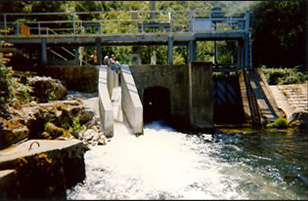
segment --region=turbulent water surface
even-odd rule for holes
[[[308,176],[307,169],[307,152],[308,139],[306,134],[294,132],[256,133],[252,134],[214,135],[204,134],[200,136],[190,135],[176,132],[170,128],[163,126],[157,121],[144,128],[144,135],[137,137],[123,124],[117,123],[115,127],[115,135],[106,146],[95,146],[85,153],[86,177],[84,182],[67,191],[67,199],[307,199]]]

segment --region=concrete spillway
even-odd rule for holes
[[[98,85],[99,93],[99,102],[101,121],[101,128],[107,137],[112,137],[114,134],[114,121],[122,122],[125,118],[127,121],[129,126],[131,127],[135,134],[143,134],[143,107],[140,98],[138,94],[137,88],[132,75],[128,66],[123,64],[121,67],[121,86],[119,83],[119,77],[118,73],[108,68],[108,66],[103,65],[99,67],[99,81]]]

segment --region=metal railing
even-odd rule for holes
[[[57,36],[66,35],[97,34],[138,34],[155,33],[204,32],[233,32],[246,30],[246,16],[247,12],[232,12],[210,11],[188,11],[180,10],[176,11],[112,11],[108,12],[102,11],[80,12],[64,13],[66,12],[38,13],[3,13],[0,25],[1,29],[8,30],[4,35],[22,35],[20,28],[21,24],[26,25],[30,30],[30,35],[59,35]],[[51,17],[57,19],[52,21]],[[155,13],[155,19],[153,17]]]

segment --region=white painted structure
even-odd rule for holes
[[[108,67],[107,66],[107,70],[108,76],[107,74],[107,79],[108,91],[111,98],[113,89],[119,86],[119,78],[118,73],[117,73],[114,71],[110,69],[112,68]]]
[[[99,78],[98,82],[99,100],[99,107],[101,119],[101,128],[104,133],[105,133],[106,137],[112,137],[113,135],[114,118],[113,113],[112,105],[110,97],[108,90],[107,82],[108,72],[107,74],[108,69],[106,65],[101,65],[99,68]]]
[[[122,108],[127,118],[127,119],[135,134],[142,134],[143,132],[143,108],[137,89],[136,85],[128,65],[121,65],[121,77],[122,99]]]
[[[106,65],[101,65],[99,68],[99,81],[98,85],[99,95],[99,104],[101,120],[101,128],[107,137],[113,137],[114,133],[114,121],[123,121],[122,112],[124,113],[129,123],[135,134],[143,134],[143,108],[137,89],[136,85],[128,65],[121,65],[121,88],[119,88],[119,84],[118,73],[112,70]],[[120,104],[117,103],[118,91],[121,92],[121,99]],[[114,102],[113,104],[112,99]]]

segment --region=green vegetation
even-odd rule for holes
[[[306,55],[305,52],[305,10],[308,3],[304,1],[263,1],[255,6],[253,10],[253,34],[252,32],[253,40],[253,58],[254,66],[269,65],[267,66],[278,67],[283,66],[292,67],[304,64]]]
[[[284,129],[289,127],[289,126],[286,119],[282,117],[279,117],[275,122],[267,124],[266,127],[269,128],[273,128]]]
[[[292,68],[299,65],[304,65],[305,57],[305,11],[307,4],[305,1],[155,1],[155,9],[160,11],[175,10],[194,10],[199,11],[209,10],[216,6],[222,7],[222,11],[242,11],[249,10],[252,14],[252,41],[253,65],[254,67],[265,65],[277,68],[284,65],[288,68]],[[76,11],[129,11],[133,10],[148,11],[152,9],[152,1],[141,1],[137,3],[134,1],[4,1],[0,3],[0,12],[23,12],[27,13],[36,12],[65,12],[65,15],[57,16],[41,15],[35,20],[44,20],[73,19],[73,15],[69,14]],[[237,41],[217,41],[217,45],[218,53],[217,62],[222,64],[237,63]],[[155,48],[157,64],[167,64],[167,50],[166,46],[145,46],[137,48],[142,52],[142,63],[150,63],[152,54]],[[214,41],[197,41],[197,61],[210,62],[214,62]],[[130,63],[126,56],[135,51],[134,47],[102,47],[102,53],[104,56],[107,52],[115,53],[120,63]],[[104,12],[78,15],[77,19],[87,20],[98,19],[116,18],[121,15],[121,18],[128,19],[132,18],[131,14],[125,13],[108,15]],[[102,29],[104,33],[122,32],[123,27],[130,29],[135,26],[130,23],[126,24],[122,21],[110,22],[103,22],[103,27],[109,27]],[[176,46],[174,49],[174,64],[181,65],[187,63],[187,46]],[[288,83],[296,82],[298,75],[293,76],[294,73],[288,77],[281,82]],[[87,55],[92,55],[95,47],[86,47]],[[155,16],[158,18],[166,18],[165,14]],[[87,58],[89,64],[93,63],[93,59]],[[30,16],[24,16],[22,20],[30,19]],[[90,28],[87,33],[94,32]],[[0,16],[0,21],[2,21],[3,16]]]
[[[75,117],[74,117],[72,125],[69,130],[71,134],[72,133],[74,136],[74,137],[78,139],[79,137],[79,132],[80,132],[85,129],[86,129],[86,126],[85,125],[81,125],[80,123],[80,119],[81,115],[80,113]]]
[[[275,85],[292,84],[298,84],[303,83],[308,80],[308,75],[306,75],[302,72],[299,70],[301,66],[297,66],[293,68],[267,68],[266,66],[262,66],[262,70],[264,73],[268,83],[271,85]]]
[[[0,90],[1,94],[0,105],[0,112],[1,116],[4,115],[5,111],[5,104],[7,104],[10,106],[16,106],[31,102],[31,98],[30,93],[32,92],[32,88],[19,82],[18,78],[14,77],[13,75],[13,71],[11,67],[7,67],[6,64],[9,60],[6,55],[2,52],[0,54]],[[1,46],[5,46],[6,44],[5,42],[1,42]]]

